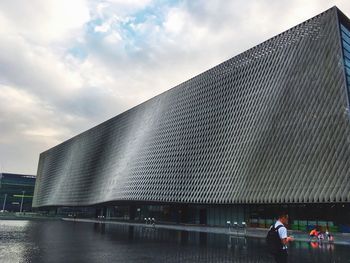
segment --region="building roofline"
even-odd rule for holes
[[[33,178],[37,177],[34,175],[26,174],[16,173],[2,172],[0,173],[1,175],[12,176],[17,176],[22,177]]]
[[[333,6],[318,14],[276,35],[234,56],[194,76],[187,80],[182,82],[175,86],[167,90],[160,93],[153,97],[148,99],[143,102],[132,107],[90,128],[80,133],[75,135],[64,141],[40,153],[40,156],[62,145],[71,141],[80,136],[101,126],[114,119],[122,116],[135,109],[135,108],[145,104],[159,97],[165,93],[169,92],[181,87],[190,81],[212,71],[214,71],[219,68],[224,64],[227,63],[233,59],[240,56],[248,55],[251,51],[259,48],[267,43],[272,41],[276,38],[288,33],[296,28],[317,18],[329,12],[338,12],[341,16],[346,18],[346,19],[350,24],[350,20],[347,17],[336,5]]]
[[[340,9],[335,6],[333,7],[336,8],[338,15],[339,21],[344,24],[349,28],[350,28],[350,20]]]

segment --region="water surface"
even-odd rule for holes
[[[35,263],[72,262],[76,263],[83,262],[129,262],[133,263],[164,262],[272,262],[270,256],[266,253],[263,239],[229,237],[225,235],[158,229],[102,224],[65,222],[66,221],[12,221],[1,220],[0,225],[0,262],[31,262]],[[305,242],[295,242],[289,247],[290,262],[350,262],[350,246],[326,244],[322,245],[312,244]]]

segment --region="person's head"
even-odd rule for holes
[[[283,211],[284,212],[280,212],[278,215],[278,219],[281,223],[285,225],[286,224],[288,224],[288,213]]]

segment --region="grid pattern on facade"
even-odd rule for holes
[[[142,201],[202,203],[255,203],[350,202],[350,136],[350,130],[348,114],[348,102],[344,72],[340,34],[336,7],[325,12],[207,71],[154,98],[123,113],[41,154],[39,164],[33,205],[37,207],[56,205],[87,205],[119,200]]]

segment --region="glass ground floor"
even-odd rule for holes
[[[253,227],[268,228],[276,218],[279,211],[283,210],[288,212],[289,216],[289,228],[295,230],[300,230],[307,231],[317,226],[322,230],[328,229],[332,232],[346,232],[350,233],[350,204],[346,203],[326,204],[291,204],[279,205],[255,204],[217,205],[183,204],[160,204],[132,203],[123,202],[125,203],[111,203],[90,207],[70,207],[40,208],[49,213],[55,213],[64,216],[87,217],[102,218],[114,220],[130,220],[140,222],[153,218],[158,223],[171,223],[196,224],[212,226],[227,226],[228,222],[233,226],[243,227],[245,225],[249,227]]]

